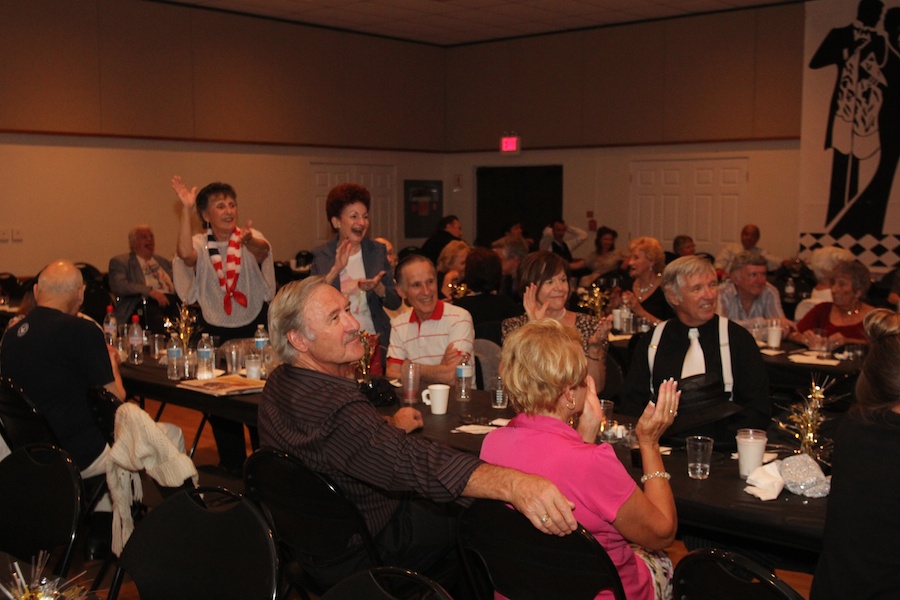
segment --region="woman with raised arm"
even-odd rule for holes
[[[505,319],[501,325],[503,346],[511,333],[528,322],[546,317],[554,319],[578,332],[582,348],[588,362],[587,369],[600,391],[604,388],[606,377],[606,358],[611,321],[611,317],[599,319],[593,315],[569,311],[566,307],[570,293],[568,263],[560,256],[548,251],[538,251],[528,255],[520,265],[518,277],[519,293],[523,296],[524,315]]]
[[[274,296],[276,289],[273,258],[270,244],[260,232],[252,228],[252,220],[242,228],[238,226],[237,194],[232,186],[226,183],[211,183],[198,191],[197,186],[189,188],[177,174],[172,180],[172,187],[182,204],[179,232],[173,270],[176,292],[185,304],[200,304],[203,332],[220,338],[220,344],[232,339],[252,338],[259,324],[266,324],[268,303]],[[220,456],[220,466],[231,473],[240,474],[246,454],[243,427],[240,423],[216,417],[210,417]],[[201,233],[193,234],[193,218],[195,211],[206,230]],[[250,432],[255,437],[255,427]]]

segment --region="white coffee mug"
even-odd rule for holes
[[[431,406],[431,413],[435,415],[441,415],[446,414],[448,405],[450,386],[445,384],[432,384],[422,391],[421,398],[424,403]]]

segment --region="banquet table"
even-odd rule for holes
[[[220,396],[214,396],[200,391],[178,387],[179,382],[167,379],[165,366],[157,363],[150,355],[145,353],[143,365],[136,365],[121,363],[120,370],[124,386],[128,395],[144,399],[148,398],[195,410],[207,414],[221,417],[251,425],[256,425],[258,408],[262,393],[239,394]]]
[[[738,477],[737,461],[719,454],[714,456],[710,477],[704,481],[690,479],[687,475],[686,456],[682,448],[674,448],[671,455],[663,457],[666,468],[672,475],[671,483],[677,506],[680,525],[727,534],[735,538],[761,541],[786,548],[819,552],[822,544],[826,499],[814,499],[797,496],[785,490],[777,500],[764,502],[744,492],[745,482]],[[171,403],[206,413],[220,415],[250,424],[257,423],[257,408],[261,397],[260,393],[219,397],[178,387],[177,382],[166,380],[165,369],[148,360],[142,365],[122,365],[123,380],[129,393]],[[489,392],[475,390],[471,401],[463,403],[451,399],[446,415],[432,415],[429,407],[421,403],[412,405],[423,413],[424,427],[411,435],[420,435],[427,439],[444,443],[463,452],[479,453],[485,434],[453,432],[463,424],[485,424],[497,418],[511,418],[514,414],[513,408],[495,409],[490,406]],[[630,455],[627,449],[617,446],[615,451],[636,481],[641,477],[641,470],[630,467]],[[395,405],[377,409],[384,415],[393,414],[399,407]]]

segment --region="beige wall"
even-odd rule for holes
[[[444,51],[440,48],[337,32],[269,20],[133,0],[1,0],[0,13],[0,131],[35,132],[352,147],[403,148],[413,150],[441,150],[444,144]]]
[[[446,214],[459,214],[468,240],[475,236],[475,169],[480,166],[564,165],[564,219],[586,228],[586,211],[594,210],[597,220],[618,230],[623,240],[643,233],[629,230],[629,162],[636,160],[668,160],[701,158],[747,157],[750,164],[749,194],[753,205],[740,219],[761,225],[764,247],[779,255],[795,254],[798,222],[796,200],[800,152],[796,141],[533,151],[512,158],[493,153],[438,154],[376,151],[328,150],[175,142],[0,134],[0,181],[4,182],[0,203],[0,230],[20,229],[24,240],[0,242],[0,270],[23,275],[36,273],[45,263],[60,257],[89,262],[104,270],[111,256],[127,251],[126,233],[135,223],[149,223],[155,231],[160,254],[173,255],[178,218],[177,200],[168,185],[172,175],[179,173],[191,184],[203,185],[215,179],[231,182],[239,193],[240,221],[249,220],[272,241],[276,259],[289,260],[297,251],[318,244],[316,215],[321,211],[313,197],[312,170],[317,163],[393,166],[396,176],[392,209],[400,216],[403,179],[443,179]],[[387,234],[400,246],[423,241],[402,238],[402,219],[397,229]],[[454,192],[452,182],[459,176],[461,189]]]
[[[474,224],[476,166],[559,164],[564,165],[564,217],[583,224],[587,209],[628,237],[641,233],[628,231],[628,166],[636,158],[746,156],[751,160],[751,192],[761,211],[745,219],[759,222],[767,249],[787,255],[796,247],[797,141],[772,141],[798,137],[803,19],[802,4],[444,49],[152,2],[121,0],[0,0],[0,231],[21,230],[23,242],[0,241],[0,270],[27,275],[61,255],[104,267],[111,255],[126,251],[125,234],[134,223],[147,222],[156,230],[159,251],[172,254],[177,223],[176,202],[167,182],[176,172],[197,185],[225,179],[238,189],[242,220],[249,219],[272,240],[277,260],[317,243],[311,172],[319,162],[390,167],[396,175],[392,211],[400,217],[403,179],[443,179],[446,212],[459,214],[471,240]],[[500,133],[514,129],[523,136],[525,152],[516,158],[494,153]],[[402,219],[391,235],[400,246],[421,240],[402,240]],[[457,175],[463,186],[452,191]]]
[[[496,148],[501,132],[514,130],[522,137],[524,148],[548,148],[784,138],[799,138],[803,37],[803,6],[798,4],[747,11],[740,11],[454,48],[447,55],[447,150],[486,150]]]
[[[802,61],[803,4],[795,4],[449,48],[440,48],[257,18],[136,0],[2,0],[0,12],[0,131],[10,131],[427,151],[474,151],[495,149],[502,131],[518,131],[528,149],[799,137]]]

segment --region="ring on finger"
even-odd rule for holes
[[[548,513],[544,513],[540,518],[540,520],[542,524],[546,524],[550,519],[550,517]]]

